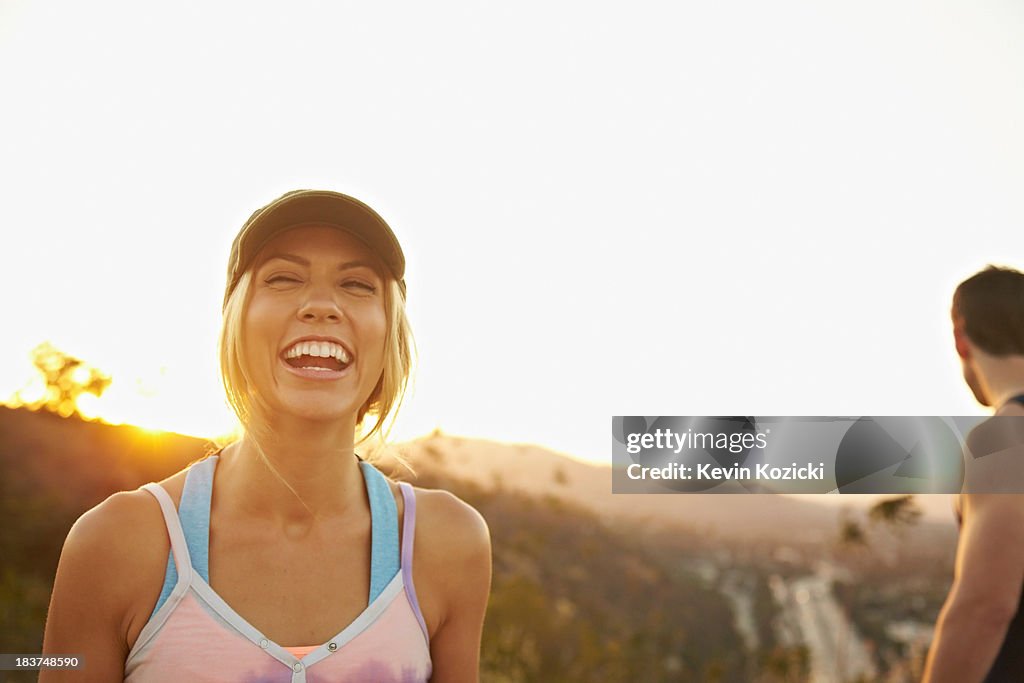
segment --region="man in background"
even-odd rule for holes
[[[1024,585],[1024,495],[991,492],[990,486],[967,486],[957,501],[960,530],[953,583],[939,617],[924,674],[924,683],[986,683],[1024,681],[1024,605],[1021,598]],[[990,266],[960,284],[954,293],[952,313],[956,351],[962,362],[964,379],[978,401],[999,416],[1024,416],[1024,274],[1012,269]],[[1018,482],[1009,484],[1015,493],[1024,493]],[[974,438],[983,425],[971,432]],[[968,440],[976,457],[973,441]]]

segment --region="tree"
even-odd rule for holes
[[[922,513],[915,500],[913,495],[909,494],[885,499],[875,504],[870,510],[869,515],[872,521],[882,522],[897,530],[905,528],[915,523],[920,517]]]
[[[31,410],[41,409],[56,413],[64,417],[81,416],[77,403],[79,397],[84,393],[90,393],[98,397],[113,383],[111,377],[81,360],[61,351],[48,342],[43,342],[34,348],[31,355],[34,365],[42,375],[45,385],[45,394],[36,401],[23,401],[19,391],[15,396],[15,403],[27,406]]]

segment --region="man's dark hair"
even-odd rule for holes
[[[971,342],[987,353],[998,356],[1013,355],[1024,355],[1024,274],[1014,269],[991,265],[961,283],[953,294],[953,317],[963,328]]]

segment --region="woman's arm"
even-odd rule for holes
[[[149,493],[137,492],[115,494],[77,520],[64,543],[57,570],[44,634],[43,653],[50,655],[76,655],[83,659],[82,668],[75,670],[42,670],[39,683],[123,681],[125,660],[128,652],[126,637],[130,624],[132,606],[139,598],[137,572],[133,560],[139,556],[140,545],[151,545],[153,541],[141,537],[153,515],[155,504],[144,499]]]
[[[488,527],[482,516],[475,509],[445,491],[417,491],[417,520],[416,557],[426,579],[425,587],[433,593],[428,600],[435,613],[431,617],[431,656],[433,667],[432,683],[477,683],[479,679],[480,653],[483,623],[491,582],[491,547]]]

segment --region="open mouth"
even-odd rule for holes
[[[314,341],[303,341],[295,344],[284,353],[284,362],[293,368],[325,372],[330,371],[338,372],[345,369],[351,364],[352,358],[346,349],[340,345],[332,342]]]

